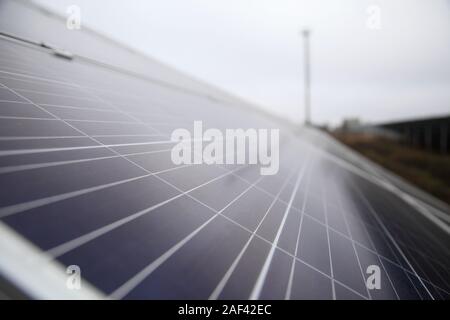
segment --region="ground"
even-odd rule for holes
[[[423,190],[431,194],[445,202],[450,204],[450,156],[411,147],[405,145],[400,142],[378,137],[355,133],[333,133],[335,137],[346,145],[350,147],[371,160],[402,177]]]

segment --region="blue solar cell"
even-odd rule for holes
[[[362,159],[351,156],[334,140],[314,128],[295,128],[256,111],[239,100],[108,42],[96,35],[80,31],[76,40],[81,51],[76,53],[110,64],[104,66],[77,56],[72,60],[58,59],[48,50],[14,42],[2,36],[0,44],[0,221],[36,246],[36,253],[46,253],[65,266],[74,264],[81,267],[84,279],[106,296],[117,298],[145,298],[294,299],[448,299],[450,288],[448,232],[427,217],[443,207],[430,203],[429,198]],[[213,164],[177,165],[171,161],[170,133],[177,128],[192,129],[194,120],[202,120],[206,128],[280,128],[280,170],[275,176],[261,176],[258,165]],[[22,14],[39,21],[72,50],[77,49],[64,36],[67,32],[56,26],[53,18],[29,9]],[[367,267],[380,266],[382,290],[366,289]],[[3,25],[5,14],[0,11],[0,27],[12,31],[10,25]],[[36,37],[32,30],[16,30],[21,35]],[[104,52],[118,53],[107,58]],[[0,253],[3,263],[9,259]]]

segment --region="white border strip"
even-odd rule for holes
[[[57,299],[68,300],[84,300],[103,299],[104,295],[95,289],[83,279],[80,290],[71,290],[66,287],[68,277],[62,265],[50,258],[6,225],[0,222],[0,273],[9,281],[33,299],[53,300]]]

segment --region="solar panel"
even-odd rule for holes
[[[67,266],[78,265],[89,290],[96,296],[122,299],[448,299],[450,290],[449,220],[441,217],[445,207],[381,169],[353,154],[324,134],[312,128],[296,128],[264,114],[205,85],[191,82],[173,71],[159,82],[79,59],[68,60],[55,57],[50,50],[22,43],[3,36],[0,41],[0,235],[3,248],[15,245],[19,265],[10,250],[0,252],[0,274],[32,298],[54,297],[61,291],[40,290],[25,282],[12,266],[28,265],[36,260],[40,265],[33,277],[48,280],[47,268],[53,268],[63,275]],[[170,133],[177,128],[191,128],[194,120],[202,120],[207,128],[280,128],[280,170],[276,175],[262,176],[259,165],[175,165],[170,159]],[[381,289],[369,289],[366,284],[369,266],[378,266],[381,273]],[[151,75],[152,64],[147,61],[148,76],[158,78],[161,70]],[[33,257],[20,256],[26,252],[33,253]]]

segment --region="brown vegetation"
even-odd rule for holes
[[[333,135],[343,143],[380,165],[402,177],[423,190],[450,204],[450,156],[431,152],[406,146],[396,141],[378,137],[360,134],[348,133]]]

